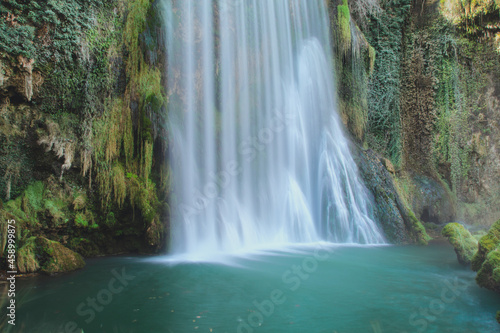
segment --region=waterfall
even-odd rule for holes
[[[171,150],[170,157],[173,179],[171,229],[173,253],[200,253],[227,252],[262,245],[324,241],[340,243],[380,244],[384,242],[384,237],[376,222],[372,219],[370,198],[365,186],[361,182],[337,113],[329,29],[329,18],[324,0],[163,0],[166,35],[168,112]]]

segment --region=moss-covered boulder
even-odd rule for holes
[[[487,254],[486,258],[478,272],[476,277],[476,281],[480,287],[484,287],[488,289],[500,292],[500,246]]]
[[[50,240],[44,237],[30,237],[18,252],[18,259],[17,263],[19,272],[24,273],[28,273],[40,271],[49,274],[59,273],[71,271],[85,267],[85,262],[81,255],[65,247],[58,242]]]
[[[494,223],[486,235],[481,238],[478,243],[478,250],[472,260],[472,269],[478,272],[476,277],[476,281],[479,286],[495,291],[500,292],[500,220]]]
[[[472,260],[472,269],[475,271],[479,271],[484,263],[489,252],[495,249],[500,242],[500,220],[493,224],[487,234],[480,239],[478,243],[478,251],[474,256]]]
[[[448,240],[454,248],[459,262],[464,265],[469,265],[473,257],[477,250],[478,242],[464,226],[458,223],[448,223],[442,230],[442,235],[448,239]]]
[[[39,270],[40,266],[37,260],[37,255],[35,241],[36,237],[30,237],[25,243],[18,251],[17,256],[17,263],[18,271],[22,273],[30,273],[35,272]]]

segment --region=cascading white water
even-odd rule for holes
[[[168,104],[171,151],[170,161],[173,173],[173,193],[171,227],[173,252],[189,254],[233,251],[260,245],[307,242],[324,240],[339,243],[377,244],[385,242],[382,232],[370,216],[370,200],[366,189],[360,180],[337,114],[327,9],[323,0],[163,0],[166,24]]]

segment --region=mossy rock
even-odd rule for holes
[[[478,243],[478,251],[474,256],[472,260],[472,266],[471,266],[474,271],[480,271],[481,267],[485,261],[488,253],[495,249],[500,242],[500,220],[493,224],[487,234],[480,239]]]
[[[93,257],[98,256],[100,252],[98,247],[96,244],[89,240],[85,238],[74,238],[69,242],[68,247],[69,248],[74,251],[80,254],[84,257]]]
[[[67,272],[82,268],[86,265],[81,255],[65,247],[58,242],[50,240],[44,237],[30,237],[18,253],[18,270],[22,273],[27,273],[41,271],[48,274]]]
[[[486,259],[483,263],[476,277],[476,281],[480,287],[484,287],[488,289],[500,292],[500,247],[498,247],[486,255]]]
[[[41,267],[41,271],[48,274],[52,274],[71,271],[85,267],[85,261],[81,255],[65,247],[58,242],[49,240],[43,237],[38,237],[36,240],[38,251],[42,258]]]
[[[428,241],[432,239],[431,238],[427,233],[425,228],[421,221],[417,219],[415,215],[412,210],[408,208],[407,213],[407,219],[409,222],[409,231],[413,236],[416,241],[419,245],[428,245]]]
[[[357,160],[360,174],[364,181],[368,189],[373,195],[375,203],[375,218],[380,224],[388,241],[395,244],[415,243],[423,245],[427,244],[430,238],[421,222],[416,217],[408,206],[403,200],[397,190],[392,177],[390,173],[382,163],[379,156],[371,150],[362,150],[353,145],[353,151]]]
[[[26,242],[17,252],[17,265],[19,273],[30,273],[38,271],[40,267],[39,263],[37,260],[36,244],[35,243],[36,237],[30,237]]]
[[[493,224],[487,234],[480,239],[478,243],[478,250],[472,260],[472,269],[478,272],[476,277],[476,281],[479,286],[495,291],[500,292],[500,220]]]
[[[459,262],[464,265],[469,265],[473,257],[477,250],[478,244],[476,240],[466,228],[462,225],[458,223],[449,223],[444,227],[442,231],[442,235],[448,239],[448,240],[454,248]]]

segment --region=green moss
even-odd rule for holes
[[[127,63],[127,72],[132,78],[136,78],[138,76],[140,69],[139,65],[143,61],[142,57],[142,53],[139,46],[139,36],[146,28],[146,23],[147,15],[151,5],[150,0],[135,0],[128,3],[128,12],[124,34],[124,43],[128,48],[130,53]]]
[[[487,234],[480,239],[478,243],[478,251],[474,256],[472,260],[472,266],[471,266],[474,271],[480,271],[481,267],[485,261],[488,254],[490,252],[497,247],[500,241],[500,220],[493,224]]]
[[[39,181],[27,187],[25,191],[25,195],[24,196],[27,201],[26,200],[26,205],[30,205],[28,206],[35,211],[37,211],[41,209],[43,205],[43,200],[45,187],[43,183],[44,182]]]
[[[93,257],[98,256],[100,252],[99,249],[96,244],[89,240],[85,238],[74,238],[69,242],[68,247],[69,248],[74,251],[80,254],[84,257]]]
[[[481,238],[478,244],[478,250],[472,260],[472,269],[478,272],[476,277],[476,281],[479,286],[487,288],[491,290],[500,291],[500,219],[491,227],[487,234]]]
[[[372,75],[374,71],[375,62],[376,58],[376,52],[375,48],[370,45],[368,46],[367,61],[367,73],[368,71],[369,75]]]
[[[337,7],[338,18],[337,16],[338,24],[338,35],[341,40],[341,44],[344,50],[350,49],[351,45],[351,38],[350,17],[350,13],[348,4],[347,0],[343,0],[343,4],[338,6]]]
[[[427,245],[429,240],[431,240],[431,238],[427,233],[424,226],[422,224],[416,217],[411,209],[408,208],[408,214],[411,224],[410,232],[412,232],[416,241],[421,245]]]
[[[68,222],[65,211],[67,210],[68,206],[68,202],[61,199],[46,199],[44,203],[44,207],[49,216],[52,218],[52,223],[56,226]]]
[[[139,94],[143,97],[145,105],[150,105],[153,110],[159,110],[165,101],[163,94],[163,86],[161,82],[161,74],[159,69],[150,69],[148,65],[139,73],[137,80],[137,84],[139,89]]]
[[[85,215],[81,213],[77,213],[75,217],[75,225],[81,227],[85,228],[88,227],[89,224],[87,220],[86,219]]]
[[[55,241],[52,241],[43,237],[37,237],[35,241],[37,252],[41,259],[40,264],[41,271],[48,274],[51,274],[71,271],[85,267],[85,262],[80,254],[74,252]]]
[[[106,226],[111,227],[115,225],[117,221],[116,220],[115,214],[112,212],[108,212],[108,213],[104,222]]]
[[[8,32],[1,29],[9,20],[0,21],[0,52],[4,55],[1,60],[0,69],[4,75],[10,75],[9,68],[18,64],[17,54],[33,60],[33,104],[23,109],[7,105],[10,119],[0,120],[0,141],[7,143],[0,148],[0,189],[3,193],[12,185],[9,197],[16,198],[5,203],[3,212],[13,215],[24,231],[23,238],[46,233],[52,235],[55,229],[68,242],[74,237],[84,237],[102,246],[107,241],[105,233],[125,229],[132,230],[137,238],[143,237],[146,228],[159,219],[160,209],[156,183],[163,187],[153,153],[158,134],[156,130],[166,102],[160,66],[156,61],[160,54],[155,37],[160,26],[158,11],[150,0],[115,1],[101,2],[94,0],[38,1],[10,0],[0,5],[3,13],[12,13],[16,18]],[[76,167],[65,172],[65,183],[54,181],[55,186],[43,182],[33,182],[33,173],[37,179],[47,178],[52,171],[48,166],[53,155],[44,155],[44,168],[34,173],[35,165],[28,165],[23,156],[31,153],[26,147],[37,149],[37,139],[48,138],[47,143],[57,155],[68,147],[54,147],[70,141]],[[89,183],[89,190],[82,190],[82,177]],[[80,161],[83,177],[76,175]],[[57,124],[57,131],[50,131],[49,124]],[[8,48],[21,48],[17,51],[3,50]],[[127,174],[135,175],[135,179],[127,178]],[[35,153],[26,158],[31,162]],[[93,229],[102,228],[102,234]]]
[[[36,257],[37,256],[36,247],[35,241],[36,237],[30,237],[25,243],[17,252],[17,263],[18,271],[22,273],[29,273],[36,272],[40,267]]]
[[[458,261],[462,264],[466,265],[470,264],[473,257],[477,250],[478,246],[476,240],[465,227],[458,223],[449,223],[444,227],[442,231],[442,235],[448,238],[448,240],[453,246],[457,255]]]
[[[478,272],[476,277],[476,281],[479,286],[487,288],[491,290],[500,291],[500,249],[497,248],[487,254],[486,258]]]
[[[79,211],[85,208],[88,203],[87,202],[87,196],[84,194],[80,194],[78,195],[77,195],[73,202],[73,207],[75,211]]]
[[[120,163],[115,163],[112,169],[112,173],[113,191],[115,200],[119,207],[122,207],[125,201],[127,190],[126,182],[125,171],[123,167]]]
[[[23,194],[15,199],[8,201],[3,208],[14,217],[19,223],[27,223],[32,226],[35,227],[40,225],[39,216],[45,209],[45,202],[44,200],[46,196],[45,185],[41,182],[35,182],[27,187]]]
[[[80,212],[76,213],[74,221],[75,226],[85,229],[96,229],[100,226],[95,222],[96,219],[94,215],[90,209],[86,208],[85,210]]]

